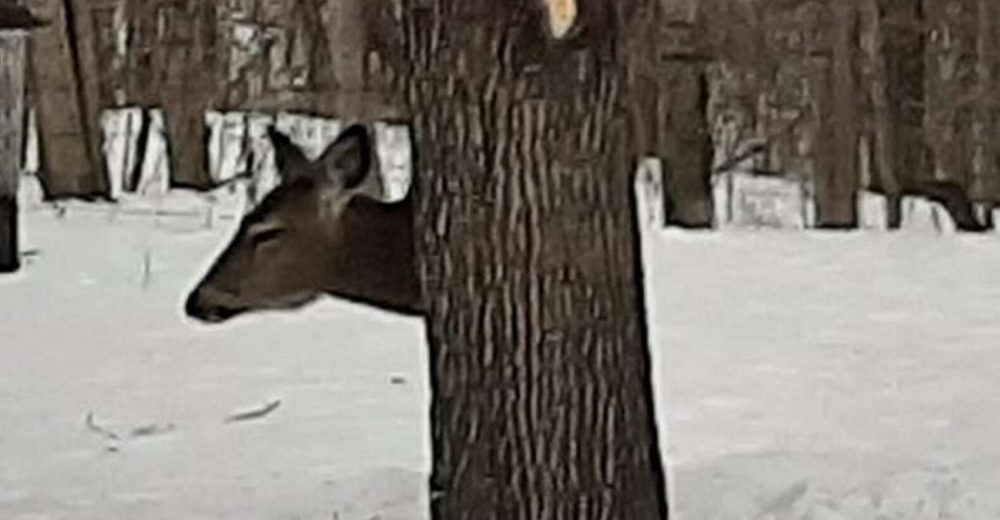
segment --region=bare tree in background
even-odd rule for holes
[[[859,127],[857,80],[858,2],[852,0],[826,3],[821,11],[821,19],[828,22],[819,51],[825,59],[819,60],[815,71],[819,76],[815,82],[819,91],[818,99],[820,135],[815,183],[816,209],[816,223],[819,227],[836,228],[853,228],[857,223],[854,195],[858,187],[857,167]]]
[[[9,0],[0,0],[0,273],[14,272],[20,268],[18,202],[17,197],[21,152],[24,134],[24,102],[26,67],[26,41],[25,31],[40,25],[38,20],[34,19],[29,12]]]
[[[630,30],[656,20],[654,3],[641,0],[510,0],[409,0],[402,4],[402,61],[410,68],[402,75],[415,122],[418,253],[426,307],[431,358],[433,462],[431,501],[434,519],[666,519],[665,478],[655,423],[632,180],[636,157],[628,112],[629,81],[622,54]]]
[[[666,167],[663,172],[665,223],[687,227],[702,228],[712,226],[710,184],[713,152],[707,118],[708,88],[706,73],[707,54],[698,38],[704,29],[699,18],[699,2],[695,0],[667,0],[660,3],[664,10],[655,24],[647,23],[633,29],[650,31],[640,37],[631,37],[627,42],[630,46],[625,57],[629,77],[631,109],[636,127],[636,147],[643,154],[663,159]]]
[[[40,156],[40,174],[47,195],[54,197],[69,196],[91,196],[106,192],[108,187],[103,175],[99,126],[100,105],[95,96],[101,75],[94,64],[91,44],[93,31],[90,14],[86,9],[91,3],[78,0],[26,0],[22,3],[36,16],[47,21],[48,26],[32,32],[28,49],[29,79],[28,84],[38,124],[38,140]]]

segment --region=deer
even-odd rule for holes
[[[920,183],[914,192],[925,197],[931,201],[941,204],[951,216],[958,230],[969,232],[981,232],[986,231],[988,226],[977,219],[973,203],[963,185],[951,180],[929,180]]]
[[[415,264],[412,196],[408,193],[400,202],[381,201],[382,189],[368,129],[356,124],[344,129],[316,160],[309,160],[288,137],[271,126],[266,133],[274,148],[275,161],[281,180],[242,220],[231,241],[188,296],[183,308],[188,316],[207,323],[218,323],[252,311],[296,309],[327,295],[365,304],[402,315],[422,315],[421,292]]]

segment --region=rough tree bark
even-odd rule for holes
[[[882,55],[886,40],[882,11],[874,2],[868,2],[864,6],[867,29],[870,40],[866,48],[865,61],[868,65],[867,89],[868,131],[868,170],[863,172],[861,186],[866,189],[897,195],[902,191],[897,176],[895,158],[895,144],[892,138],[894,128],[890,108],[889,83],[886,62]]]
[[[99,135],[94,133],[95,123],[91,118],[95,111],[88,103],[87,88],[80,56],[76,3],[69,0],[28,0],[24,3],[37,16],[50,22],[48,26],[32,32],[28,51],[29,73],[37,102],[35,109],[39,129],[40,173],[46,193],[50,197],[106,194],[107,186],[102,175],[102,163],[98,151],[100,146]]]
[[[926,85],[925,100],[927,109],[925,121],[926,141],[932,153],[933,177],[953,181],[966,188],[971,184],[967,158],[971,156],[967,135],[970,128],[971,112],[969,87],[975,85],[975,49],[976,39],[974,3],[961,0],[936,0],[925,2],[926,16],[929,26],[925,57]]]
[[[820,96],[821,116],[821,140],[819,146],[819,166],[815,183],[818,226],[830,228],[853,228],[857,222],[854,194],[858,186],[857,164],[858,122],[857,112],[859,99],[856,90],[856,49],[858,38],[858,24],[856,2],[839,0],[825,5],[829,23],[827,41],[829,48],[829,61],[822,67],[825,76],[822,87],[824,91]]]
[[[926,112],[925,93],[925,81],[926,19],[924,11],[924,0],[876,0],[880,15],[879,23],[886,95],[886,132],[883,155],[888,158],[882,167],[894,181],[895,186],[885,186],[887,192],[894,199],[890,205],[889,227],[898,227],[900,220],[898,197],[901,191],[913,189],[921,182],[931,177],[924,131],[924,121]]]
[[[131,102],[150,107],[163,108],[170,149],[171,183],[178,186],[207,187],[212,183],[208,172],[204,112],[219,101],[223,74],[218,70],[222,63],[216,53],[216,2],[125,0],[125,15],[130,27],[128,96]]]
[[[25,73],[26,36],[21,30],[7,30],[0,27],[0,274],[18,270],[20,266],[18,239],[18,214],[17,195],[23,134]]]
[[[971,173],[973,181],[970,187],[970,196],[975,200],[986,202],[994,206],[1000,204],[1000,146],[997,142],[1000,137],[1000,68],[1000,4],[994,0],[977,0],[976,83],[974,108],[971,137],[972,141]]]
[[[711,177],[713,150],[706,118],[708,99],[708,86],[703,63],[698,60],[681,57],[672,60],[664,66],[666,76],[670,78],[657,107],[657,125],[661,131],[657,155],[665,158],[664,183],[668,204],[667,223],[692,228],[706,228],[712,225]]]
[[[636,145],[640,153],[665,159],[662,183],[665,187],[664,210],[667,224],[697,228],[710,227],[712,223],[711,180],[712,147],[707,119],[708,88],[705,71],[707,60],[705,50],[698,40],[698,0],[667,0],[648,6],[657,9],[659,24],[645,24],[652,33],[641,38],[632,37],[629,42],[636,46],[627,52],[632,117],[636,130]]]
[[[327,72],[331,79],[321,109],[325,113],[348,119],[361,120],[371,120],[402,119],[404,114],[401,89],[385,76],[381,60],[398,58],[401,41],[399,32],[397,2],[371,2],[367,0],[340,0],[335,2],[327,2],[320,11],[323,26],[327,31],[327,40],[330,63]]]
[[[406,83],[414,119],[418,176],[416,184],[419,264],[427,308],[431,359],[433,464],[430,505],[434,519],[599,519],[634,520],[667,518],[665,484],[655,423],[632,180],[636,157],[630,145],[625,72],[619,53],[627,22],[643,0],[552,0],[556,8],[577,7],[570,32],[558,40],[546,20],[545,3],[534,0],[406,0],[401,10],[409,70]]]

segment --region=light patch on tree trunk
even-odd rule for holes
[[[577,7],[576,0],[544,0],[548,10],[549,29],[555,38],[562,38],[566,36],[572,28],[577,18]]]

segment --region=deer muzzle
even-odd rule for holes
[[[220,323],[248,310],[248,307],[238,304],[233,296],[205,287],[199,287],[188,296],[185,305],[185,313],[190,317],[208,323]]]

